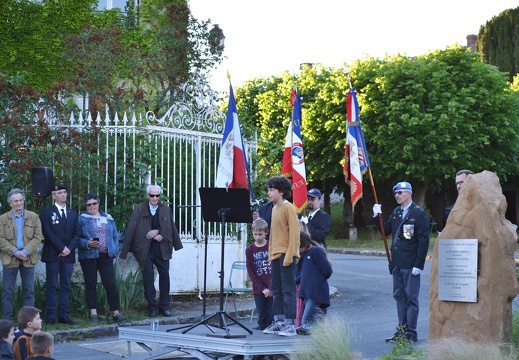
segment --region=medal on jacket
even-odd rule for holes
[[[53,214],[51,218],[52,222],[52,224],[59,224],[59,218],[56,213],[53,212]]]
[[[414,224],[405,224],[402,226],[403,230],[403,234],[406,239],[410,239],[413,237],[414,233]]]

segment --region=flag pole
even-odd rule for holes
[[[391,258],[389,250],[386,236],[382,217],[380,213],[377,216],[381,233],[383,238],[384,246],[388,262],[389,270],[391,274]],[[370,166],[366,166],[368,170],[370,181],[375,203],[378,204],[378,200],[375,186]],[[348,83],[350,91],[352,90],[352,86],[351,81],[349,69],[345,68],[345,73]],[[353,214],[354,216],[354,211]]]

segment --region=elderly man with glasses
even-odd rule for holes
[[[411,342],[417,342],[417,323],[419,308],[420,275],[424,267],[429,245],[429,228],[426,212],[412,201],[412,185],[407,182],[399,182],[393,188],[395,199],[399,206],[394,209],[384,227],[385,234],[392,234],[391,255],[391,264],[390,268],[393,278],[393,296],[397,304],[398,322],[397,331],[393,336],[386,338],[386,342],[393,341],[402,336]],[[374,218],[382,215],[381,204],[374,204],[373,209]],[[380,221],[376,221],[377,227],[380,231]]]
[[[131,214],[125,236],[125,240],[119,258],[126,259],[129,250],[133,253],[139,264],[143,274],[143,278],[145,299],[148,303],[148,315],[156,318],[157,312],[166,317],[173,316],[169,309],[170,301],[170,290],[169,261],[172,257],[173,249],[179,250],[183,247],[169,207],[159,201],[162,191],[161,187],[157,185],[149,185],[146,190],[147,201],[137,206]],[[154,284],[154,265],[157,269],[159,280],[159,301],[157,305],[156,290]]]

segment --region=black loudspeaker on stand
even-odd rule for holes
[[[228,327],[227,320],[233,321],[229,325],[235,324],[246,330],[250,335],[254,332],[233,318],[223,310],[224,302],[224,265],[225,243],[225,235],[226,223],[252,223],[252,216],[249,198],[250,195],[248,189],[206,188],[199,188],[201,198],[203,221],[210,222],[220,222],[222,238],[221,243],[220,294],[220,310],[190,327],[182,332],[183,334],[200,325],[207,325],[209,321],[215,318],[219,320],[219,327],[225,330],[225,334],[207,334],[207,336],[229,338],[245,337],[245,335],[231,335]]]
[[[46,197],[52,195],[54,181],[53,170],[47,167],[33,167],[31,173],[32,187],[33,195],[37,197]]]

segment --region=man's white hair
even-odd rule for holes
[[[162,194],[162,188],[158,185],[148,185],[146,189],[146,193],[149,194],[150,189],[153,187],[154,187],[158,188],[159,192],[159,194]]]

